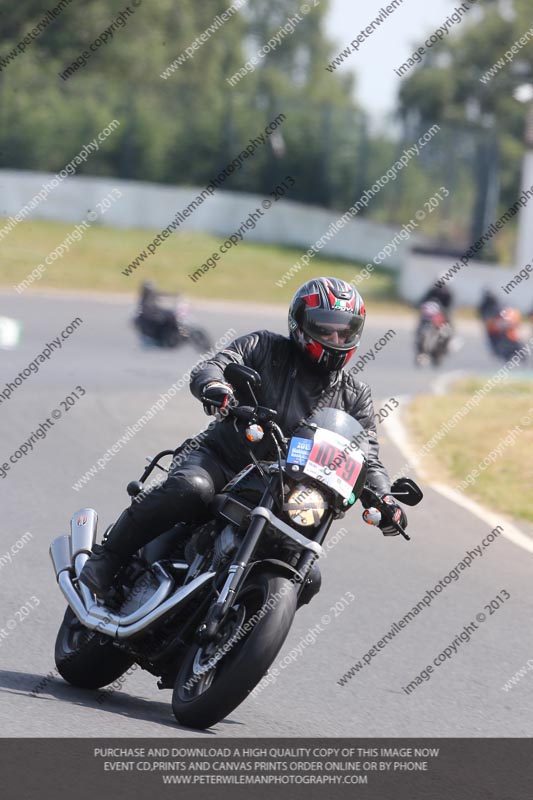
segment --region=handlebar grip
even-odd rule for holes
[[[254,417],[255,413],[255,409],[250,406],[243,406],[239,406],[231,407],[228,412],[238,419],[248,422]]]
[[[400,524],[395,522],[392,517],[392,513],[389,505],[383,502],[377,494],[367,487],[365,487],[365,491],[371,496],[374,509],[372,510],[379,512],[381,516],[386,518],[388,523],[393,527],[409,542],[411,538],[406,532]],[[363,515],[364,520],[370,524],[379,524],[379,522],[372,522],[364,516],[366,512],[364,512]],[[370,508],[365,511],[370,511]]]
[[[387,523],[394,527],[408,542],[412,538],[406,533],[404,529],[399,523],[395,522],[392,516],[392,512],[386,503],[383,503],[379,509],[383,516],[387,517]]]

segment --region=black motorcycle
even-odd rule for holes
[[[152,305],[148,311],[139,311],[133,319],[133,323],[141,337],[141,342],[146,346],[154,346],[164,348],[174,348],[186,344],[191,344],[201,353],[207,352],[213,347],[213,342],[205,330],[189,322],[188,306],[174,296],[159,294],[157,305]]]
[[[98,601],[78,579],[96,539],[97,514],[93,509],[83,509],[71,518],[71,535],[55,538],[50,551],[58,583],[69,605],[57,637],[55,655],[58,672],[73,686],[95,689],[112,683],[135,663],[158,678],[159,689],[173,688],[172,706],[176,719],[184,725],[205,730],[224,718],[244,700],[269,669],[289,633],[297,608],[309,602],[320,588],[320,574],[316,566],[331,525],[361,498],[390,520],[390,509],[366,486],[368,435],[356,420],[341,410],[326,408],[317,411],[301,425],[294,436],[286,439],[276,420],[276,411],[258,405],[255,393],[261,377],[248,367],[231,363],[225,370],[225,377],[236,389],[238,399],[251,398],[252,405],[238,405],[226,410],[250,443],[250,465],[233,478],[211,504],[212,520],[199,526],[179,525],[151,542],[122,569],[106,602]],[[423,497],[413,480],[397,479],[390,493],[401,502],[415,506]],[[145,481],[169,450],[155,456],[139,480],[129,484],[127,490],[135,503]],[[261,462],[253,455],[253,443],[269,436],[275,459]],[[406,539],[410,538],[398,523],[395,528]]]

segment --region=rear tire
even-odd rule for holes
[[[122,675],[134,663],[134,659],[127,654],[113,647],[111,640],[106,640],[101,634],[90,631],[81,624],[70,607],[67,607],[64,618],[57,635],[55,646],[55,662],[59,673],[68,683],[79,688],[96,689],[111,683]]]
[[[297,588],[289,578],[268,572],[256,572],[251,575],[240,592],[238,605],[244,610],[244,617],[231,633],[229,640],[264,606],[267,613],[252,624],[252,629],[232,645],[230,650],[198,679],[199,670],[202,666],[202,661],[213,659],[214,655],[204,653],[205,645],[193,644],[187,652],[177,677],[172,698],[173,712],[178,722],[188,727],[203,729],[209,728],[221,720],[242,703],[268,670],[282,646],[292,625],[297,603]],[[275,596],[278,600],[270,607],[265,605]],[[186,688],[191,679],[195,685]]]

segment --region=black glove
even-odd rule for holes
[[[407,528],[408,523],[406,515],[402,508],[397,503],[393,497],[389,495],[384,495],[381,499],[390,509],[390,517],[389,515],[382,514],[382,519],[379,526],[384,536],[390,536],[399,535],[399,531],[391,525],[390,518],[391,515],[395,523],[399,524],[403,529]]]
[[[202,393],[202,400],[205,412],[209,415],[214,415],[218,412],[223,413],[228,406],[235,405],[236,402],[233,388],[230,384],[220,381],[212,381],[205,386]]]

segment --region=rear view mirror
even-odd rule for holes
[[[423,498],[423,492],[415,482],[409,478],[404,477],[396,479],[391,488],[391,493],[394,497],[405,505],[414,506],[418,504]]]
[[[259,388],[261,384],[261,376],[253,369],[244,365],[239,364],[232,362],[224,369],[224,378],[238,391],[242,391],[250,388],[253,390]]]

